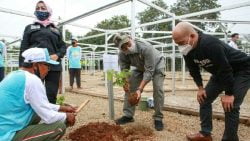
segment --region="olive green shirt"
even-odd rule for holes
[[[145,41],[141,40],[135,40],[135,45],[136,49],[135,53],[126,55],[124,52],[120,51],[119,56],[119,63],[121,70],[127,69],[129,70],[131,65],[132,66],[134,67],[138,70],[143,72],[143,80],[150,81],[156,70],[164,68],[164,65],[165,63],[163,55],[149,43]]]

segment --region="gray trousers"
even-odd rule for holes
[[[165,77],[165,73],[163,68],[155,71],[155,73],[153,76],[153,81],[152,79],[153,85],[153,92],[154,104],[154,108],[155,112],[153,116],[154,120],[162,120],[163,116],[162,112],[162,108],[164,104],[164,91],[163,86]],[[143,78],[143,72],[136,70],[132,70],[132,76],[131,76],[129,81],[130,85],[130,90],[131,92],[135,92],[139,86]],[[123,111],[125,116],[128,117],[133,117],[135,112],[135,106],[131,106],[128,101],[128,94],[125,94],[124,99]],[[143,92],[142,95],[143,97]]]
[[[225,112],[225,128],[224,133],[222,139],[222,141],[239,141],[238,135],[237,134],[239,121],[240,107],[248,90],[250,86],[250,71],[242,71],[244,72],[239,72],[234,74],[234,80],[235,78],[233,89],[233,93],[235,98],[233,108],[230,112]],[[216,77],[212,76],[207,85],[205,89],[206,91],[207,97],[204,102],[204,103],[200,105],[200,114],[201,126],[201,130],[200,132],[206,135],[207,135],[211,134],[212,128],[212,104],[213,102],[224,89],[222,85],[217,81]]]

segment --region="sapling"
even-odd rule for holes
[[[114,73],[115,81],[114,80],[114,85],[117,85],[123,87],[126,92],[127,95],[128,93],[128,100],[131,105],[135,105],[138,104],[139,100],[137,98],[137,94],[135,92],[131,92],[130,90],[130,86],[129,79],[131,76],[131,71],[127,70],[122,70],[124,71]]]
[[[65,100],[65,97],[64,96],[60,96],[58,97],[57,98],[57,99],[56,103],[59,105],[63,105]]]

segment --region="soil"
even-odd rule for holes
[[[107,94],[107,88],[105,88],[103,74],[102,72],[96,72],[95,76],[89,74],[87,71],[83,71],[82,76],[82,85],[83,89],[77,91],[81,93],[76,93],[72,91],[64,93],[65,98],[65,102],[70,104],[79,105],[87,99],[91,99],[91,102],[77,114],[76,124],[72,127],[68,127],[64,136],[60,141],[73,141],[68,138],[69,134],[73,131],[91,122],[99,122],[114,123],[114,121],[109,119],[109,104],[108,100],[104,98]],[[200,120],[198,116],[192,116],[184,115],[177,113],[166,111],[162,111],[164,116],[163,120],[164,126],[164,130],[160,132],[155,130],[152,117],[154,114],[154,110],[150,109],[147,111],[141,111],[137,106],[134,118],[136,121],[122,126],[124,130],[133,126],[133,128],[143,126],[148,126],[144,128],[147,130],[153,130],[153,137],[148,139],[148,141],[186,141],[186,134],[195,133],[200,130]],[[197,109],[197,112],[200,104],[196,101],[197,89],[195,84],[192,79],[188,78],[183,85],[182,79],[178,77],[175,82],[176,88],[177,88],[174,94],[170,91],[165,91],[165,104],[172,106],[178,106]],[[224,121],[213,119],[213,127],[212,136],[214,141],[220,141],[223,135],[225,126]],[[250,127],[243,124],[239,124],[239,132],[238,130],[239,141],[250,141],[249,135]],[[245,98],[240,111],[241,115],[250,116],[250,89]],[[115,115],[115,119],[120,118],[123,114],[123,102],[118,100],[114,100]],[[124,98],[124,93],[123,88],[118,86],[114,86],[114,98]],[[152,97],[153,93],[152,88],[152,83],[149,83],[144,90],[143,95],[144,96]],[[213,111],[223,112],[220,101],[220,96],[215,101],[213,105]],[[172,86],[172,79],[165,78],[164,85],[165,90],[171,90]],[[95,93],[104,96],[90,96],[86,93]],[[68,81],[66,81],[66,86],[69,86]],[[166,73],[168,77],[172,73],[170,73]],[[205,80],[204,85],[208,82]],[[206,79],[207,75],[203,75]],[[98,141],[103,141],[101,140],[95,140]]]
[[[163,120],[164,126],[164,130],[159,132],[154,129],[154,121],[151,116],[154,114],[154,110],[150,109],[147,111],[140,111],[137,106],[134,118],[136,121],[128,124],[122,125],[122,128],[126,131],[131,128],[140,131],[144,134],[147,132],[141,130],[136,128],[142,128],[147,131],[148,130],[153,131],[153,137],[145,140],[141,139],[139,140],[142,141],[186,141],[186,134],[195,133],[200,130],[200,120],[198,116],[189,116],[171,112],[167,111],[162,111],[164,116]],[[83,126],[89,123],[98,122],[104,122],[114,124],[114,121],[109,119],[109,104],[108,100],[103,98],[99,97],[88,96],[83,94],[78,93],[74,93],[68,92],[70,93],[65,93],[65,102],[70,104],[79,105],[87,99],[91,101],[77,114],[76,118],[76,122],[74,126],[68,127],[64,136],[60,141],[73,141],[68,138],[70,133],[71,133]],[[224,121],[213,119],[213,129],[212,136],[214,141],[220,141],[223,135],[225,124],[224,126]],[[239,128],[238,135],[240,139],[239,141],[250,141],[249,135],[250,127],[240,123]],[[123,102],[119,101],[114,101],[115,115],[115,119],[120,118],[123,114]],[[246,111],[250,111],[249,108],[245,108]],[[244,104],[250,105],[248,101]],[[171,98],[170,100],[176,100]],[[101,140],[95,140],[98,141],[103,141]],[[181,96],[185,98],[187,97]]]
[[[149,127],[141,126],[137,126],[123,127],[119,125],[111,124],[104,122],[91,122],[86,125],[81,126],[77,129],[70,133],[69,134],[68,138],[72,141],[135,141],[133,140],[140,141],[153,141],[153,131],[148,128]]]
[[[133,105],[137,105],[139,101],[137,98],[137,94],[135,93],[129,93],[128,100],[129,103],[133,106]]]

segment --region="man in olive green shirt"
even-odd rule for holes
[[[130,88],[129,88],[131,92],[135,92],[137,94],[137,98],[140,99],[142,93],[144,88],[149,81],[153,80],[153,88],[154,108],[155,112],[153,116],[154,119],[155,129],[159,131],[163,130],[163,125],[162,121],[163,115],[161,111],[164,104],[164,95],[163,84],[165,76],[164,67],[165,63],[163,55],[157,50],[149,43],[143,40],[133,40],[127,35],[116,35],[114,38],[114,43],[120,49],[119,56],[119,63],[121,70],[130,69],[130,66],[132,66],[131,70],[132,74],[129,80]],[[125,88],[125,95],[124,106],[123,108],[124,116],[116,120],[116,124],[125,124],[129,122],[133,122],[134,120],[135,106],[131,105],[128,101],[128,92]]]

